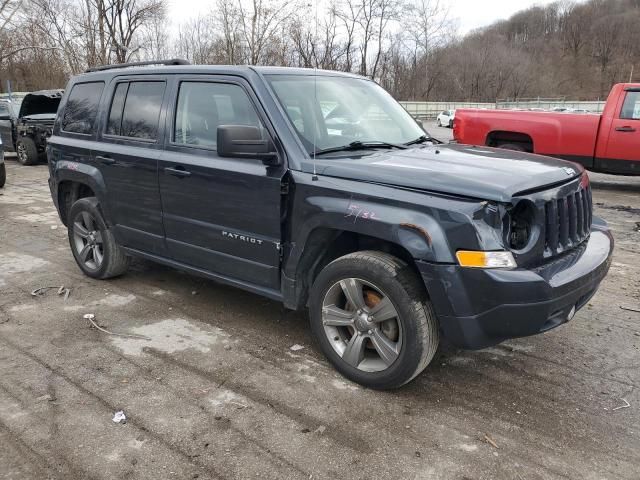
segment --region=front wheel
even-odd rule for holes
[[[1,163],[0,166],[0,188],[4,187],[4,186],[6,182],[6,167],[4,163]]]
[[[439,341],[438,323],[422,283],[413,270],[403,261],[386,253],[371,251],[364,251],[347,255],[332,262],[322,270],[315,281],[310,294],[310,318],[312,331],[323,352],[336,369],[349,379],[369,388],[380,389],[397,388],[409,382],[425,369],[435,354]]]
[[[98,201],[94,196],[77,200],[72,206],[69,213],[68,232],[69,242],[75,259],[82,272],[91,278],[106,279],[123,274],[128,269],[129,259],[117,243],[111,231],[107,226],[100,211]]]
[[[442,123],[441,123],[440,119],[437,119],[437,125],[438,127],[442,127]]]
[[[23,137],[18,140],[16,144],[17,156],[18,161],[23,165],[28,166],[37,164],[39,161],[40,156],[39,156],[35,142],[31,138],[27,137]]]

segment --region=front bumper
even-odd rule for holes
[[[418,266],[430,296],[444,335],[455,345],[461,348],[478,349],[493,345],[510,338],[528,336],[546,331],[569,321],[573,313],[585,305],[595,293],[600,283],[607,274],[611,261],[614,242],[610,231],[602,220],[594,218],[591,235],[586,243],[570,252],[535,269],[525,270],[476,269],[464,268],[457,265],[442,265],[418,262]]]

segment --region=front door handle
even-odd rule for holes
[[[182,178],[183,177],[187,177],[191,175],[191,172],[188,171],[182,167],[178,166],[173,168],[169,167],[164,168],[164,171],[170,175],[171,175]]]
[[[96,156],[96,160],[100,161],[102,164],[107,165],[111,165],[116,163],[116,160],[108,156]]]
[[[616,127],[615,130],[621,132],[635,132],[636,130],[636,129],[630,126],[624,126],[620,127]]]

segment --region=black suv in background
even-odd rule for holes
[[[510,338],[540,333],[567,322],[594,295],[610,264],[614,240],[604,222],[593,216],[588,174],[578,165],[536,155],[464,145],[442,145],[430,137],[392,97],[374,82],[354,75],[324,71],[268,67],[190,66],[176,60],[159,67],[127,65],[101,68],[70,79],[47,149],[52,197],[66,227],[73,256],[86,276],[104,279],[125,273],[131,255],[153,260],[281,301],[292,310],[308,307],[312,331],[326,357],[344,376],[372,388],[394,388],[409,382],[428,365],[443,335],[462,348],[482,348]]]

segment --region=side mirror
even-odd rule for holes
[[[262,131],[259,127],[242,125],[222,125],[217,127],[217,152],[220,157],[229,157],[255,159],[260,159],[267,165],[278,165],[280,162],[275,147],[270,139],[263,139]]]

